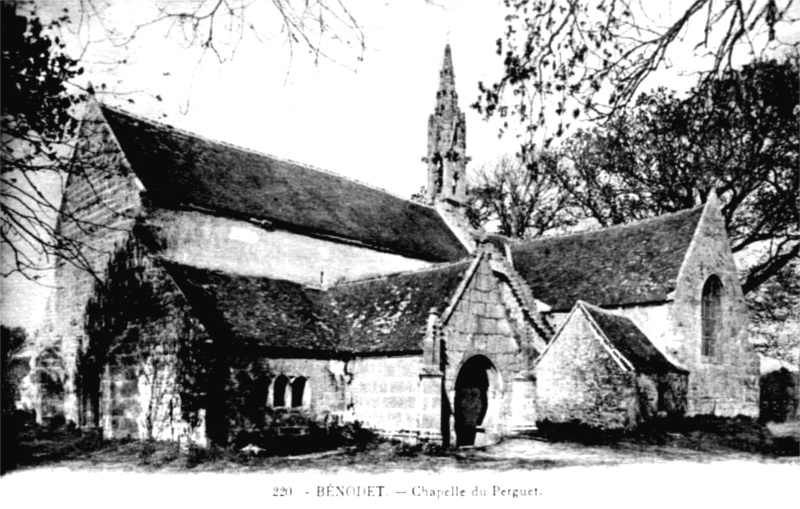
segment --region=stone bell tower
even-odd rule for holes
[[[434,204],[441,204],[454,211],[461,211],[466,200],[466,165],[469,160],[466,155],[466,126],[465,115],[458,106],[458,97],[455,87],[454,72],[450,45],[446,44],[444,58],[440,76],[440,80],[434,113],[430,115],[428,125],[428,152],[423,161],[427,163],[428,171],[428,198]]]

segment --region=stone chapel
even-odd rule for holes
[[[434,110],[428,121],[428,205],[410,201],[330,172],[209,139],[94,102],[82,128],[83,142],[76,156],[84,169],[69,178],[62,207],[67,211],[57,227],[87,245],[84,255],[98,277],[63,262],[57,266],[58,287],[48,304],[47,325],[37,345],[36,364],[60,367],[58,380],[34,378],[38,419],[60,414],[79,425],[102,427],[104,435],[230,443],[239,434],[268,425],[267,415],[275,409],[352,420],[390,436],[455,445],[486,443],[544,422],[579,422],[602,428],[631,428],[649,419],[696,414],[756,415],[758,406],[758,361],[747,339],[747,312],[716,195],[695,208],[623,226],[519,242],[470,228],[463,214],[466,196],[466,121],[458,103],[451,48],[446,46]]]

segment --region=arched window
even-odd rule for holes
[[[722,324],[722,303],[721,301],[723,288],[720,280],[717,276],[713,275],[707,279],[703,289],[701,307],[702,333],[702,355],[708,357],[713,357],[717,355],[718,342]]]
[[[273,388],[274,392],[273,399],[273,407],[281,407],[286,406],[286,389],[289,382],[288,378],[284,375],[279,375],[274,382]]]
[[[292,385],[292,396],[291,407],[301,407],[303,404],[303,397],[306,384],[306,377],[298,377],[293,380]]]

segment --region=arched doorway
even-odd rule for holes
[[[490,392],[496,392],[497,387],[489,387],[498,384],[498,374],[496,368],[488,358],[482,355],[475,355],[467,360],[462,366],[456,378],[455,391],[455,422],[456,446],[474,445],[477,433],[483,429],[492,398]]]

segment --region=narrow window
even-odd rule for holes
[[[306,377],[298,377],[293,380],[292,385],[292,396],[291,407],[301,407],[303,404],[303,397],[306,384]]]
[[[722,284],[718,276],[712,275],[706,282],[703,289],[701,308],[702,324],[702,355],[708,357],[713,357],[717,355],[718,342],[721,329],[722,319],[722,305],[721,301],[722,293]]]
[[[286,406],[286,389],[288,385],[289,379],[284,375],[280,375],[275,379],[274,386],[273,407],[282,407]]]

